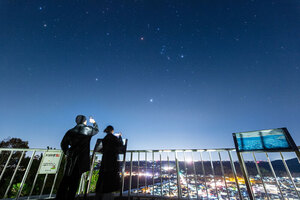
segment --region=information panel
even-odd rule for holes
[[[268,158],[267,152],[295,152],[296,155],[300,163],[300,152],[293,139],[286,128],[275,128],[277,129],[272,129],[253,131],[247,132],[233,133],[233,137],[236,149],[237,156],[240,164],[242,173],[245,180],[245,183],[249,197],[251,200],[255,199],[254,192],[253,192],[251,184],[247,170],[242,154],[246,152],[253,152],[253,158],[254,156],[254,152],[265,152]],[[270,159],[269,161],[270,166],[272,166]]]
[[[55,152],[46,152],[43,154],[43,158],[41,162],[39,170],[39,174],[56,174],[57,170],[59,166],[61,157],[62,157],[62,153],[57,151]]]
[[[294,142],[288,132],[286,128],[276,128],[278,129],[273,129],[254,131],[249,132],[233,133],[234,141],[235,141],[236,149],[241,152],[246,151],[276,151],[289,150],[291,151],[298,147],[296,147]]]

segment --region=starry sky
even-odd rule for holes
[[[111,124],[129,140],[129,149],[213,148],[234,147],[232,133],[236,132],[283,127],[287,127],[298,145],[300,145],[300,20],[300,0],[254,0],[250,1],[212,0],[160,0],[68,1],[42,0],[22,1],[0,0],[0,7],[0,140],[10,137],[18,137],[29,141],[29,146],[43,148],[50,146],[58,148],[64,133],[75,124],[74,119],[77,114],[92,115],[100,126],[101,132],[97,135],[98,139],[104,136],[102,132],[106,125]],[[93,147],[96,137],[92,141]]]

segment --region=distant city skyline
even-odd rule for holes
[[[128,149],[192,149],[234,147],[232,133],[264,129],[287,127],[296,143],[300,146],[300,54],[300,2],[293,0],[258,1],[254,0],[238,1],[182,1],[177,0],[145,1],[49,1],[17,1],[2,0],[0,4],[0,95],[0,140],[10,137],[17,137],[30,142],[29,147],[44,148],[48,147],[60,148],[61,139],[67,130],[75,126],[75,118],[77,114],[92,115],[99,124],[100,133],[92,139],[91,147],[95,145],[96,138],[104,137],[103,129],[108,125],[113,125],[116,131],[122,132],[124,137],[129,139]]]

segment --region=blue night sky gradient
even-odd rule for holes
[[[107,125],[111,124],[129,140],[129,149],[194,148],[234,147],[232,133],[236,132],[283,127],[287,127],[294,138],[297,145],[300,145],[300,25],[300,2],[295,0],[268,1],[264,0],[240,1],[193,0],[105,1],[19,1],[1,0],[0,5],[0,139],[11,137],[18,137],[29,141],[29,146],[43,148],[50,146],[58,148],[64,133],[75,125],[74,119],[77,114],[93,115],[102,130]],[[105,136],[101,131],[97,137]]]

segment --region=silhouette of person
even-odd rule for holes
[[[120,188],[120,181],[121,183],[119,171],[120,168],[118,160],[119,149],[123,144],[122,140],[121,133],[114,135],[114,128],[108,125],[104,131],[107,135],[104,138],[102,142],[103,147],[101,151],[103,154],[100,168],[99,172],[99,176],[96,187],[96,200],[112,200],[113,196],[112,192],[118,191]]]
[[[90,122],[94,126],[87,126],[87,121],[86,117],[82,115],[78,115],[75,120],[77,124],[75,127],[67,131],[61,142],[61,148],[66,156],[67,158],[64,174],[57,193],[56,198],[58,200],[71,200],[75,199],[76,192],[79,185],[80,180],[82,173],[90,170],[90,142],[91,138],[99,132],[97,124],[94,119],[90,117]]]

